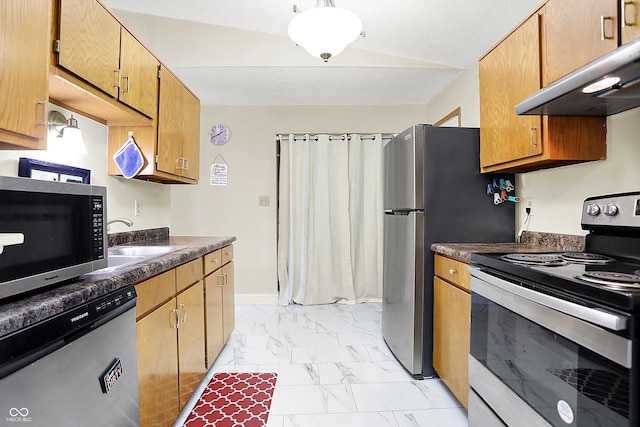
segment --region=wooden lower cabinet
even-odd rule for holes
[[[177,296],[177,306],[180,322],[177,330],[178,336],[178,368],[180,395],[180,410],[184,407],[207,371],[205,360],[205,320],[203,282],[201,280]]]
[[[179,413],[178,355],[177,351],[178,341],[177,333],[173,326],[178,322],[175,313],[175,299],[172,299],[146,316],[137,321],[138,363],[140,415],[140,426],[170,426],[177,417]]]
[[[464,263],[437,255],[436,260],[434,283],[434,333],[433,337],[434,343],[433,361],[435,370],[446,385],[464,407],[468,408],[468,356],[470,348],[470,322],[471,300],[469,288],[469,277]],[[437,277],[442,274],[443,278]]]
[[[138,298],[136,309],[140,414],[140,426],[171,426],[220,352],[234,327],[233,247],[229,245],[146,280],[135,285]]]
[[[206,353],[207,367],[211,366],[230,336],[235,326],[235,301],[233,247],[230,245],[205,256],[205,289],[206,311]]]

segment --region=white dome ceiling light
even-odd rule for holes
[[[352,42],[360,35],[364,36],[361,20],[351,11],[335,7],[334,0],[318,0],[314,9],[300,12],[294,4],[295,17],[290,22],[288,28],[288,35],[297,45],[302,46],[310,55],[323,59],[326,63],[329,58],[337,56]]]

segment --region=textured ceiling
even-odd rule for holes
[[[367,105],[426,104],[506,33],[540,4],[540,0],[335,0],[336,6],[351,10],[361,18],[366,37],[357,39],[344,52],[327,63],[312,57],[288,39],[286,26],[293,17],[293,4],[304,10],[315,7],[315,0],[103,0],[143,42],[153,51],[198,95],[203,105]]]

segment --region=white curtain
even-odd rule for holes
[[[356,133],[341,137],[322,135],[289,137],[281,141],[278,227],[278,272],[280,288],[280,303],[284,305],[294,302],[300,304],[353,303],[382,299],[382,135],[368,135],[364,138]]]

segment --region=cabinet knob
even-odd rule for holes
[[[449,270],[449,273],[452,275],[457,273],[457,270],[452,268],[452,269]]]

